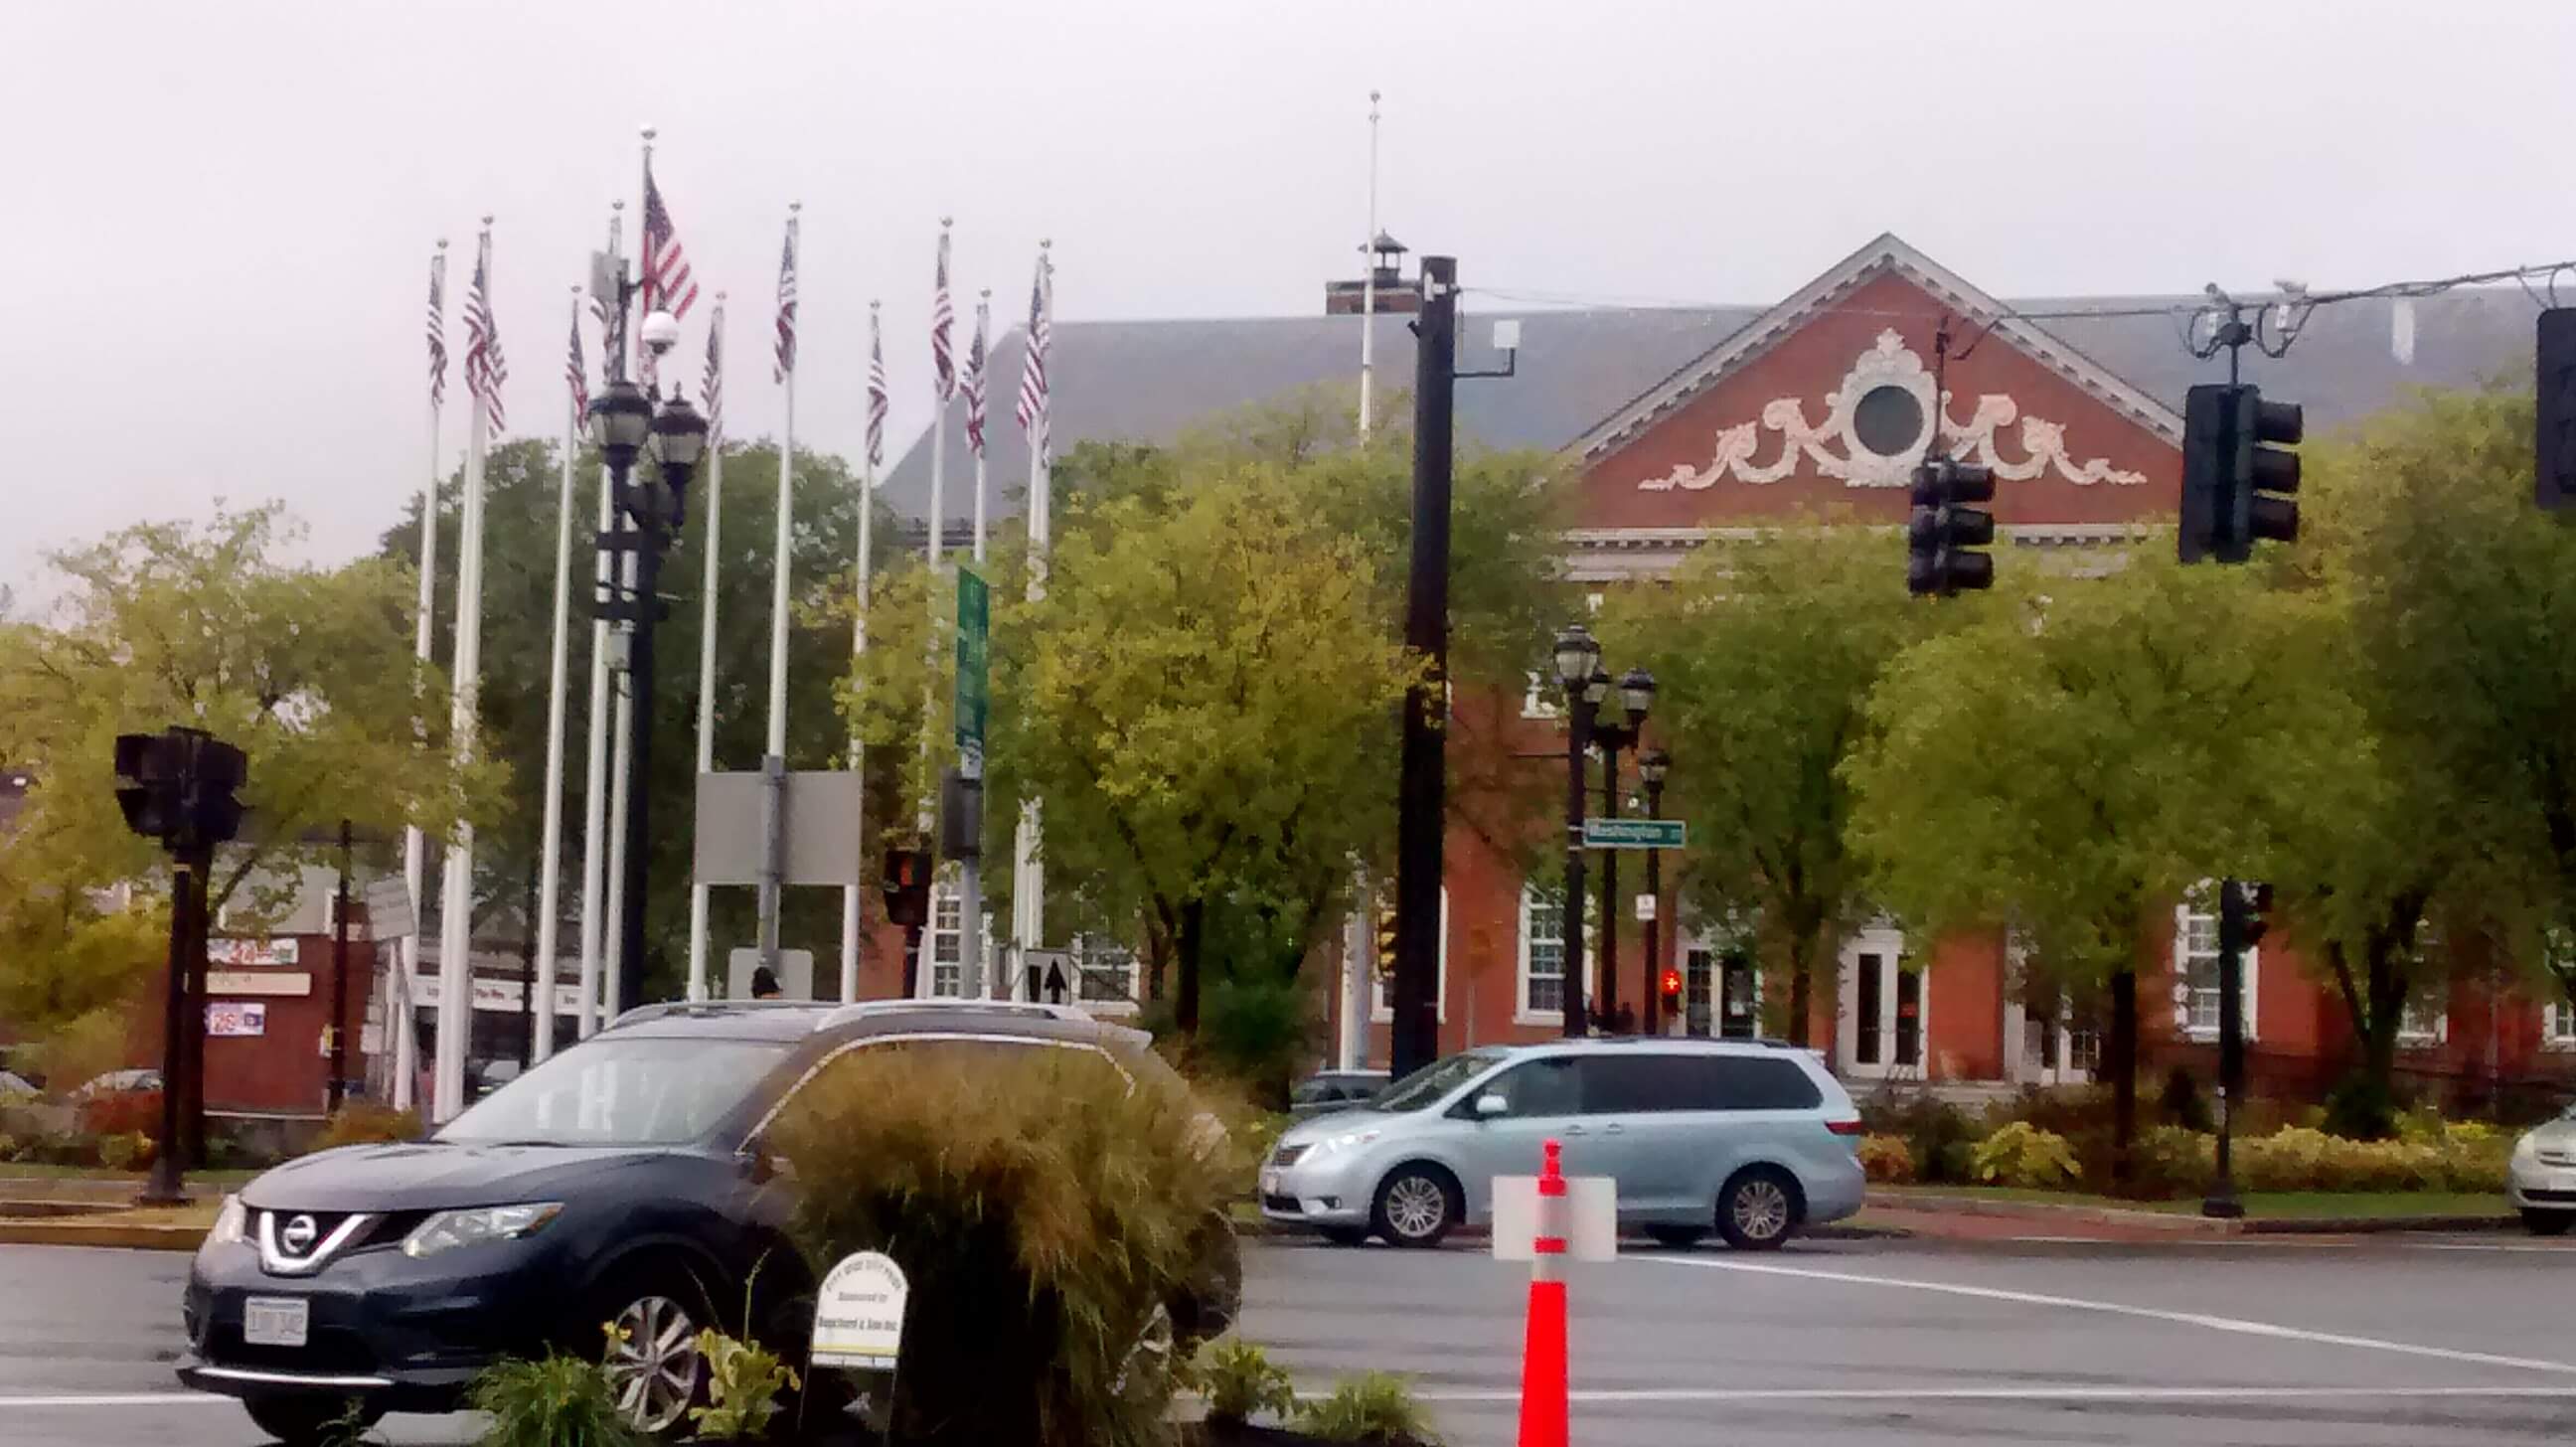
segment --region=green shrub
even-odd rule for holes
[[[2014,1121],[1997,1129],[1974,1147],[1973,1164],[1977,1180],[1990,1184],[2028,1188],[2053,1188],[2065,1186],[2080,1178],[2082,1171],[2073,1150],[2063,1136],[2034,1126],[2025,1121]]]
[[[1879,1184],[1907,1184],[1915,1179],[1916,1165],[1905,1138],[1889,1135],[1870,1135],[1863,1138],[1856,1150],[1856,1155],[1868,1182]]]
[[[13,1136],[0,1132],[0,1163],[16,1162],[20,1157],[21,1143]]]
[[[1307,990],[1291,979],[1219,979],[1209,988],[1195,1045],[1198,1064],[1237,1084],[1248,1098],[1274,1109],[1286,1106],[1293,1077],[1302,1063],[1308,1059],[1317,1016]]]
[[[1230,1144],[1210,1141],[1196,1098],[1151,1060],[1113,1068],[1095,1053],[1036,1049],[957,1054],[886,1047],[846,1057],[800,1095],[774,1137],[799,1187],[792,1229],[818,1273],[852,1251],[882,1250],[905,1269],[910,1287],[905,1357],[893,1391],[893,1434],[899,1441],[1136,1447],[1170,1442],[1171,1361],[1143,1349],[1174,1299],[1214,1289],[1201,1273],[1233,1243],[1226,1207],[1249,1165]]]
[[[1859,1104],[1863,1121],[1869,1133],[1903,1137],[1919,1181],[1942,1183],[1965,1183],[1973,1179],[1972,1148],[1980,1133],[1966,1111],[1926,1092],[1889,1087],[1874,1094]]]
[[[2170,1199],[2198,1194],[2207,1187],[2215,1170],[2215,1136],[2176,1125],[2158,1125],[2141,1132],[2134,1144],[2131,1159],[2130,1193],[2141,1199]]]
[[[420,1139],[425,1132],[419,1116],[413,1111],[397,1111],[386,1105],[360,1102],[348,1104],[330,1118],[313,1144],[316,1151],[357,1144],[399,1143]]]
[[[1207,1342],[1187,1374],[1191,1384],[1204,1400],[1207,1419],[1218,1423],[1241,1424],[1258,1412],[1286,1418],[1297,1404],[1290,1373],[1270,1361],[1260,1347],[1231,1337]]]
[[[2210,1104],[2187,1069],[2177,1064],[2169,1073],[2159,1099],[2159,1110],[2165,1124],[2197,1132],[2214,1131],[2215,1123]]]
[[[1371,1371],[1339,1381],[1331,1396],[1304,1404],[1298,1415],[1298,1427],[1304,1432],[1336,1442],[1385,1444],[1389,1447],[1435,1447],[1443,1440],[1432,1426],[1427,1409],[1416,1398],[1407,1379],[1390,1373]]]
[[[1988,1107],[1983,1121],[1988,1132],[2018,1121],[2041,1131],[2070,1138],[2090,1130],[2107,1129],[2112,1122],[2113,1098],[2109,1088],[2090,1084],[2052,1087],[2027,1086],[2011,1099]]]
[[[551,1354],[540,1360],[501,1360],[477,1375],[468,1394],[471,1406],[491,1419],[480,1441],[483,1447],[641,1447],[642,1440],[622,1417],[606,1374],[595,1362]]]
[[[2337,1084],[2327,1097],[2322,1125],[2327,1134],[2354,1140],[2372,1141],[2390,1138],[2397,1134],[2402,1105],[2387,1083],[2357,1073]]]
[[[100,1164],[110,1170],[123,1171],[142,1170],[149,1166],[155,1153],[154,1143],[151,1137],[138,1130],[101,1136],[95,1144]]]
[[[707,1364],[708,1405],[689,1409],[699,1440],[734,1440],[762,1437],[780,1409],[779,1394],[802,1386],[798,1374],[775,1353],[754,1342],[738,1339],[711,1328],[699,1333],[697,1348]]]

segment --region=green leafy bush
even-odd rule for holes
[[[331,1117],[315,1140],[315,1151],[357,1144],[397,1143],[420,1139],[425,1131],[417,1113],[409,1110],[397,1111],[386,1105],[360,1102],[345,1105]]]
[[[600,1365],[576,1358],[552,1354],[538,1361],[503,1359],[476,1376],[469,1393],[470,1406],[489,1417],[481,1447],[642,1447],[642,1440],[620,1415],[612,1388]]]
[[[1293,1075],[1310,1056],[1317,1015],[1309,991],[1292,979],[1233,978],[1215,980],[1208,990],[1200,1029],[1194,1043],[1197,1063],[1236,1083],[1249,1098],[1274,1107],[1286,1105]]]
[[[1891,1088],[1875,1093],[1859,1105],[1863,1121],[1869,1133],[1903,1137],[1919,1181],[1940,1183],[1965,1183],[1973,1180],[1972,1148],[1980,1133],[1967,1112],[1925,1091]]]
[[[709,1404],[689,1409],[699,1440],[729,1440],[763,1437],[780,1408],[779,1393],[800,1388],[799,1375],[774,1353],[755,1342],[739,1339],[709,1328],[698,1335],[698,1350],[707,1363]]]
[[[2402,1106],[2387,1082],[2356,1073],[2335,1086],[2328,1096],[2323,1120],[2323,1130],[2332,1135],[2363,1141],[2383,1140],[2397,1134]]]
[[[1297,1402],[1290,1373],[1270,1361],[1262,1348],[1232,1337],[1207,1342],[1190,1368],[1189,1382],[1204,1400],[1208,1420],[1237,1425],[1262,1412],[1283,1418],[1292,1412]]]
[[[20,1143],[15,1137],[0,1132],[0,1163],[14,1162],[18,1160],[22,1148]]]
[[[139,1131],[102,1135],[95,1144],[100,1164],[108,1169],[120,1171],[142,1170],[149,1167],[155,1154],[154,1142],[150,1136]]]
[[[1906,1184],[1915,1180],[1916,1168],[1910,1148],[1903,1137],[1889,1135],[1867,1135],[1856,1148],[1856,1156],[1868,1181],[1877,1184]]]
[[[1113,1065],[1088,1051],[1029,1049],[960,1054],[886,1046],[846,1057],[802,1093],[774,1137],[799,1187],[792,1230],[818,1271],[855,1250],[882,1250],[902,1266],[911,1284],[906,1352],[891,1404],[897,1440],[1062,1447],[1154,1447],[1170,1440],[1171,1361],[1145,1347],[1168,1321],[1164,1311],[1223,1288],[1208,1275],[1234,1248],[1227,1206],[1250,1166],[1228,1142],[1209,1136],[1207,1118],[1186,1086],[1149,1060]]]
[[[1388,1447],[1434,1447],[1443,1441],[1431,1424],[1429,1413],[1404,1377],[1372,1370],[1340,1381],[1331,1395],[1302,1405],[1297,1426],[1306,1433],[1338,1442],[1384,1444]]]
[[[2014,1121],[1995,1130],[1973,1148],[1973,1167],[1979,1182],[2023,1188],[2049,1188],[2065,1186],[2083,1174],[2073,1149],[2062,1135],[2036,1127],[2025,1121]]]
[[[2198,1194],[2208,1186],[2215,1168],[2215,1136],[2178,1125],[2158,1125],[2141,1132],[2132,1148],[2130,1192],[2140,1199],[2170,1199]]]

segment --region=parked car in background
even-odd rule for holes
[[[598,1355],[603,1322],[625,1332],[605,1363],[632,1426],[659,1437],[685,1434],[708,1381],[697,1335],[724,1311],[749,1315],[767,1342],[804,1342],[810,1328],[812,1286],[786,1233],[793,1186],[763,1146],[766,1126],[837,1057],[882,1045],[932,1053],[1058,1048],[1101,1056],[1129,1079],[1176,1079],[1143,1032],[1097,1022],[1072,1007],[975,1001],[896,1000],[850,1004],[719,1002],[641,1007],[498,1089],[423,1142],[353,1146],[307,1156],[260,1175],[226,1200],[194,1263],[182,1308],[188,1352],[177,1372],[187,1386],[241,1398],[258,1428],[296,1447],[323,1442],[353,1401],[367,1420],[387,1411],[454,1411],[476,1373],[501,1356]],[[1241,1267],[1234,1229],[1222,1218],[1210,1222],[1188,1296],[1165,1303],[1172,1348],[1185,1351],[1230,1325],[1240,1299]]]
[[[158,1069],[139,1068],[114,1071],[95,1077],[72,1092],[72,1099],[85,1101],[113,1095],[157,1092],[162,1089],[162,1075]]]
[[[1472,1049],[1419,1070],[1358,1109],[1317,1116],[1286,1131],[1258,1173],[1259,1202],[1267,1220],[1316,1228],[1330,1240],[1353,1245],[1372,1233],[1398,1246],[1431,1247],[1460,1225],[1491,1220],[1493,1177],[1536,1174],[1546,1139],[1560,1140],[1565,1174],[1614,1178],[1619,1220],[1678,1248],[1716,1231],[1741,1250],[1777,1247],[1802,1226],[1837,1220],[1860,1209],[1865,1182],[1854,1152],[1862,1127],[1850,1098],[1811,1052],[1769,1042],[1627,1037]]]
[[[1316,1115],[1350,1109],[1364,1104],[1386,1088],[1389,1083],[1388,1071],[1380,1070],[1322,1070],[1300,1082],[1290,1092],[1290,1114],[1300,1120]]]
[[[2525,1133],[2517,1143],[2509,1164],[2507,1192],[2510,1203],[2519,1211],[2528,1230],[2537,1235],[2560,1235],[2576,1222],[2576,1105],[2572,1105],[2555,1118]]]
[[[37,1086],[18,1074],[5,1070],[0,1070],[0,1099],[37,1096],[40,1092]]]

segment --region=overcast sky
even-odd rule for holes
[[[2576,195],[2560,165],[2576,127],[2576,5],[2386,3],[1803,4],[1173,0],[859,3],[199,3],[12,4],[0,108],[0,414],[30,453],[10,466],[0,582],[41,599],[40,554],[140,517],[202,514],[209,497],[285,499],[326,558],[368,548],[428,466],[421,310],[433,241],[452,238],[450,349],[478,215],[496,214],[496,292],[514,430],[561,431],[567,298],[616,198],[636,194],[638,127],[660,127],[657,172],[702,281],[731,291],[729,419],[737,437],[774,430],[781,408],[764,357],[785,204],[806,206],[800,442],[856,453],[869,298],[884,297],[898,453],[928,415],[926,323],[937,218],[954,214],[961,314],[990,285],[1000,332],[1024,307],[1036,239],[1055,238],[1063,320],[1310,313],[1364,232],[1368,90],[1384,89],[1382,222],[1413,247],[1458,254],[1466,283],[1614,299],[1768,303],[1886,229],[2000,296],[2191,291],[2202,283],[2351,285],[2576,256]],[[702,302],[683,345],[691,378],[709,308]],[[453,465],[464,419],[450,405],[441,456]]]

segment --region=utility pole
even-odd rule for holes
[[[343,816],[338,825],[338,871],[335,890],[333,974],[328,1037],[330,1041],[330,1076],[327,1088],[328,1112],[336,1115],[344,1102],[347,1079],[347,1054],[346,1037],[349,925],[349,878],[352,862],[353,833],[351,821]]]
[[[1439,1053],[1436,1002],[1446,791],[1443,725],[1448,675],[1448,582],[1453,455],[1453,407],[1456,366],[1456,262],[1452,257],[1426,255],[1421,260],[1415,405],[1412,534],[1405,634],[1408,647],[1430,662],[1428,674],[1411,688],[1405,703],[1401,749],[1396,881],[1397,947],[1391,1004],[1390,1075],[1397,1080],[1434,1061]]]

